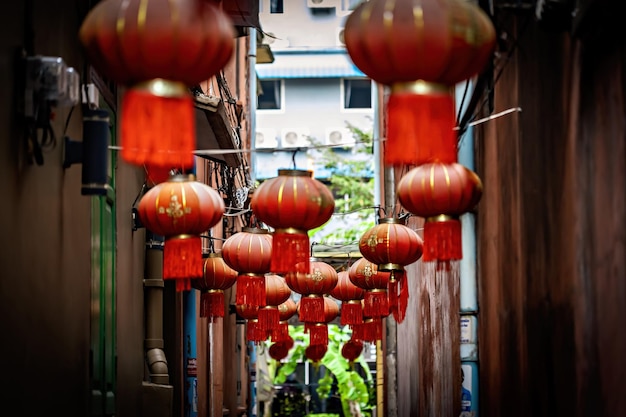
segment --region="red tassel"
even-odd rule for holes
[[[362,323],[363,317],[363,309],[362,304],[360,300],[350,300],[341,304],[341,310],[340,321],[341,325],[347,325],[351,326],[353,325]]]
[[[324,323],[311,323],[309,324],[305,324],[305,329],[309,334],[309,345],[321,345],[328,346],[328,326]]]
[[[462,259],[462,239],[461,224],[459,220],[448,216],[440,216],[433,219],[427,219],[424,225],[424,235],[423,256],[422,260],[426,262],[431,261],[441,261],[458,260]]]
[[[267,306],[259,309],[258,315],[259,325],[262,330],[270,332],[279,327],[280,319],[280,314],[278,308],[275,306]]]
[[[389,315],[389,304],[387,296],[387,291],[383,289],[375,289],[366,291],[365,295],[363,312],[365,316],[375,318],[385,317]]]
[[[397,279],[395,279],[395,274],[393,270],[388,284],[388,288],[387,293],[388,293],[389,313],[392,314],[397,321],[398,307],[398,288],[399,284]]]
[[[317,323],[324,322],[324,303],[323,296],[317,295],[309,295],[301,298],[300,302],[299,313],[299,320],[306,323]]]
[[[166,238],[164,245],[163,279],[174,279],[178,280],[176,287],[177,291],[191,290],[191,279],[202,278],[202,245],[200,237],[188,235],[179,235]]]
[[[281,342],[290,339],[290,337],[288,327],[288,322],[286,321],[280,321],[278,326],[275,329],[271,330],[271,336],[272,342]]]
[[[264,275],[248,274],[241,274],[237,277],[236,286],[236,305],[243,305],[259,307],[264,307],[266,304],[265,279]]]
[[[310,263],[310,255],[309,238],[307,233],[289,229],[274,230],[272,242],[271,271],[278,274],[285,274],[291,272],[309,273]]]
[[[437,161],[446,162],[457,162],[457,136],[454,130],[455,122],[454,100],[449,87],[430,83],[419,82],[408,86],[410,91],[392,91],[387,104],[387,133],[385,149],[385,163],[393,165],[411,164],[418,165],[429,162]]]
[[[167,181],[169,178],[171,169],[167,167],[164,167],[147,165],[145,168],[146,172],[146,181],[148,186],[152,187],[160,183]]]
[[[130,164],[139,165],[148,165],[167,168],[172,167],[184,169],[193,167],[194,159],[193,152],[196,146],[195,133],[195,120],[193,100],[184,84],[168,81],[155,80],[130,89],[123,95],[121,122],[121,140],[122,144],[121,157]],[[164,87],[170,90],[164,95],[154,87]]]
[[[200,317],[207,317],[213,322],[213,318],[220,317],[224,317],[224,292],[221,290],[209,290],[201,292],[200,309]]]
[[[397,323],[402,323],[406,315],[407,306],[408,306],[409,291],[407,279],[405,273],[401,273],[403,274],[398,274],[396,281],[398,282],[399,290],[399,294],[396,311],[394,313],[394,317]]]
[[[366,319],[361,326],[362,326],[362,340],[370,343],[374,343],[379,340],[382,340],[382,321],[379,319]]]
[[[252,342],[256,344],[259,344],[265,340],[267,333],[262,330],[259,325],[257,318],[252,320],[248,320],[247,323],[246,335],[249,342]]]

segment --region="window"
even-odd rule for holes
[[[340,0],[340,6],[342,11],[353,11],[359,4],[363,2],[362,0]]]
[[[281,87],[282,85],[280,80],[260,80],[260,89],[258,97],[257,108],[259,110],[280,110],[282,107]]]
[[[270,13],[276,14],[283,13],[283,0],[270,0]]]
[[[371,80],[367,79],[343,79],[343,107],[346,109],[368,109],[372,107],[372,103]]]

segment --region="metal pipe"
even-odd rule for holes
[[[250,110],[249,119],[249,134],[250,149],[254,151],[256,148],[256,120],[257,98],[256,56],[257,42],[257,30],[254,28],[249,28],[249,40],[248,61],[249,105]],[[250,172],[251,184],[254,185],[256,178],[256,153],[252,152],[250,159]]]
[[[164,288],[163,275],[163,238],[146,231],[146,238],[144,292],[145,306],[145,332],[144,347],[146,351],[146,360],[151,383],[169,385],[169,375],[166,357],[164,352],[163,327],[163,292]]]

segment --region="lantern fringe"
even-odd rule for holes
[[[389,280],[387,292],[388,296],[389,309],[389,313],[393,315],[397,322],[398,308],[398,295],[399,283],[398,279],[396,279],[394,274],[393,279]],[[392,274],[394,273],[392,270]]]
[[[324,323],[305,323],[305,330],[309,335],[309,345],[321,345],[328,346],[328,326]]]
[[[203,263],[202,254],[202,245],[200,237],[187,235],[180,235],[166,238],[164,245],[163,256],[163,279],[175,279],[181,281],[177,283],[177,291],[191,290],[191,279],[201,278],[203,274],[202,267]]]
[[[375,290],[370,290],[366,291],[364,301],[364,305],[363,312],[365,316],[374,318],[385,317],[389,315],[389,304],[387,291],[382,289],[377,289]]]
[[[224,317],[224,304],[225,300],[224,296],[224,292],[220,290],[211,290],[209,291],[202,291],[200,298],[200,311],[199,313],[200,317],[207,317],[213,322],[213,318],[220,317]]]
[[[382,340],[382,321],[379,319],[365,319],[361,325],[355,326],[355,331],[358,326],[358,330],[353,333],[353,338],[370,343],[374,343],[379,340]]]
[[[309,295],[311,296],[302,297],[300,301],[299,314],[299,320],[306,323],[319,323],[324,321],[324,301],[323,296],[317,295]]]
[[[262,343],[267,338],[265,333],[260,327],[257,320],[248,320],[247,323],[246,335],[248,341],[258,345]]]
[[[417,94],[413,92],[395,92],[390,95],[387,106],[387,114],[388,118],[386,143],[384,156],[386,164],[395,165],[410,164],[419,165],[424,163],[436,161],[447,162],[457,162],[457,136],[454,130],[455,122],[454,100],[451,94]]]
[[[279,274],[285,274],[290,272],[305,273],[309,273],[310,263],[310,255],[309,238],[306,233],[289,231],[275,230],[272,239],[271,272]]]
[[[278,326],[271,330],[271,338],[272,342],[281,342],[289,339],[290,338],[288,326],[288,321],[280,321]]]
[[[167,97],[156,95],[144,88],[136,87],[126,91],[122,99],[121,134],[122,147],[121,156],[126,162],[136,165],[147,165],[168,168],[174,167],[184,169],[193,167],[194,161],[193,151],[196,147],[195,130],[195,119],[193,101],[189,93],[183,96]]]
[[[398,302],[397,315],[398,316],[394,315],[395,320],[399,323],[403,322],[406,316],[406,311],[408,306],[409,292],[409,287],[407,278],[405,272],[399,276],[397,280],[399,283],[399,295]]]
[[[358,302],[349,301],[341,304],[341,310],[340,321],[341,325],[346,325],[350,326],[362,323],[363,317],[363,309],[362,304],[359,299]]]
[[[441,261],[458,260],[462,259],[462,239],[461,222],[455,218],[449,218],[445,220],[428,220],[424,223],[423,252],[423,256],[422,260],[426,262],[433,261]]]
[[[145,165],[146,175],[146,181],[148,186],[151,187],[168,180],[170,176],[171,167],[163,167],[159,166]]]
[[[266,304],[265,275],[241,274],[237,277],[236,286],[236,305],[244,305],[260,307],[264,307]]]
[[[279,327],[280,321],[280,312],[276,306],[267,306],[260,309],[258,313],[258,321],[260,328],[264,331],[271,332]]]

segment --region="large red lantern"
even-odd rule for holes
[[[448,164],[437,162],[421,165],[412,169],[402,177],[397,188],[397,194],[400,202],[407,210],[416,215],[425,218],[424,231],[424,261],[435,261],[444,262],[462,259],[462,236],[459,216],[473,208],[478,202],[482,194],[482,184],[479,177],[472,171],[460,164],[456,163]]]
[[[236,305],[242,305],[265,306],[265,274],[270,272],[272,245],[272,237],[267,230],[254,227],[244,227],[241,232],[234,234],[224,241],[222,247],[222,255],[225,262],[239,273],[236,290]]]
[[[340,321],[341,325],[347,325],[351,326],[362,322],[363,312],[363,308],[362,301],[365,296],[365,290],[361,287],[357,286],[350,280],[349,271],[343,271],[338,272],[338,282],[334,289],[330,290],[330,295],[336,299],[342,301],[340,311]]]
[[[132,164],[164,167],[189,168],[193,166],[193,151],[195,147],[195,121],[193,101],[188,88],[209,79],[227,64],[234,50],[234,27],[228,15],[209,2],[194,0],[107,0],[99,2],[89,13],[81,26],[79,36],[89,59],[99,73],[111,80],[129,87],[122,99],[121,130],[122,158]]]
[[[224,317],[224,291],[235,284],[237,277],[237,272],[228,266],[224,261],[220,253],[210,253],[204,261],[202,278],[191,280],[192,287],[201,291],[200,300],[200,317],[208,317],[211,322],[217,317]]]
[[[313,258],[309,263],[309,273],[293,272],[286,275],[285,280],[290,289],[302,295],[300,302],[299,315],[300,322],[322,322],[324,319],[324,295],[329,293],[337,284],[338,278],[336,270],[329,264]]]
[[[280,169],[277,177],[264,181],[253,194],[251,200],[251,208],[257,219],[275,229],[273,233],[273,251],[271,272],[283,274],[297,270],[306,273],[309,269],[310,249],[308,231],[324,224],[331,218],[335,206],[332,194],[326,185],[319,181],[312,178],[312,172],[308,170]]]
[[[140,221],[150,231],[165,238],[164,251],[163,279],[176,279],[176,287],[178,291],[191,289],[190,279],[203,277],[202,245],[200,235],[218,223],[222,217],[225,210],[225,204],[219,193],[207,185],[194,180],[193,176],[176,175],[171,177],[168,181],[158,184],[152,188],[142,197],[138,207],[138,213]]]
[[[391,88],[391,92],[387,105],[387,132],[384,158],[387,164],[419,164],[435,160],[450,162],[456,161],[455,114],[453,96],[453,85],[476,75],[486,65],[495,44],[495,30],[489,18],[477,5],[465,0],[370,0],[357,7],[348,18],[345,25],[344,36],[347,50],[354,64],[372,79]]]
[[[284,278],[278,275],[269,274],[265,276],[265,287],[266,305],[259,310],[259,325],[263,331],[271,332],[278,328],[280,324],[280,312],[278,306],[290,299],[291,291],[285,282]]]

